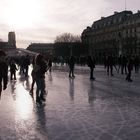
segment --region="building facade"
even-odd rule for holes
[[[121,12],[114,12],[114,14],[110,16],[106,17],[101,17],[101,19],[97,21],[94,22],[91,27],[88,27],[83,31],[81,36],[83,45],[87,47],[89,56],[90,55],[94,55],[97,58],[103,59],[106,55],[112,54],[113,56],[117,56],[125,54],[126,55],[139,55],[140,57],[140,11],[134,14],[133,13],[132,11],[123,11]]]
[[[14,48],[16,48],[16,37],[15,32],[9,32],[8,35],[8,46]]]
[[[32,52],[40,53],[45,55],[49,55],[47,56],[52,55],[54,54],[54,44],[52,43],[31,43],[27,48],[27,50],[34,51]]]
[[[85,55],[85,51],[86,51],[81,42],[57,42],[59,43],[54,43],[55,56],[57,56],[68,57],[72,55],[76,57],[79,57]]]
[[[86,51],[81,42],[61,42],[59,43],[31,43],[27,48],[27,50],[33,51],[37,53],[40,53],[46,55],[52,55],[56,57],[61,57],[59,56],[65,57],[73,55],[78,57],[85,54],[85,50]]]
[[[10,51],[14,49],[16,49],[16,39],[15,32],[9,32],[8,35],[8,42],[0,41],[0,49],[6,51]]]

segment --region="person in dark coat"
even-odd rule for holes
[[[87,60],[87,64],[90,69],[90,78],[91,80],[95,80],[94,76],[93,78],[93,73],[95,66],[95,59],[90,56],[88,56]]]
[[[114,63],[114,59],[112,55],[109,55],[107,58],[107,74],[113,76],[113,69]]]
[[[133,59],[131,58],[129,58],[127,66],[128,70],[128,75],[127,73],[126,79],[128,82],[132,82],[131,75],[131,73],[133,69]]]
[[[33,57],[32,62],[32,66],[33,68],[31,73],[32,79],[31,87],[30,92],[29,92],[32,97],[33,95],[33,91],[35,82],[35,78],[34,75],[35,77],[34,70],[35,63],[36,59],[35,61],[36,57]]]
[[[37,86],[36,91],[36,102],[41,103],[41,101],[45,101],[46,100],[45,97],[46,92],[45,89],[45,73],[48,69],[48,67],[43,56],[44,55],[39,54],[36,56],[35,65],[33,69],[32,74],[32,75],[35,81]]]
[[[117,71],[119,74],[119,71],[122,66],[122,56],[121,54],[118,58],[118,71]]]
[[[74,78],[75,77],[74,72],[75,60],[74,56],[71,56],[69,59],[68,66],[69,64],[69,76],[70,78]]]
[[[14,61],[12,60],[10,64],[10,75],[11,73],[10,77],[12,77],[9,79],[13,80],[13,76],[14,76],[14,80],[16,80],[16,71],[18,70]]]
[[[52,60],[53,59],[49,58],[48,63],[49,68],[49,72],[53,71],[52,70]]]
[[[121,74],[124,74],[124,70],[126,75],[127,73],[127,65],[128,61],[126,56],[124,55],[123,54],[122,59],[121,70]]]
[[[136,56],[134,58],[134,63],[135,73],[139,73],[139,58],[140,57]]]
[[[1,97],[1,93],[3,89],[4,91],[7,87],[8,81],[8,66],[5,60],[6,53],[5,52],[0,50],[0,99]]]

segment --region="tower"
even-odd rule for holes
[[[8,43],[9,47],[16,48],[16,41],[15,32],[9,32],[8,35]]]

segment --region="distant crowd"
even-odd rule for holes
[[[46,100],[45,97],[46,93],[45,88],[45,74],[47,71],[51,72],[52,70],[52,64],[56,65],[60,63],[61,64],[60,66],[64,65],[64,63],[69,66],[69,75],[68,73],[69,78],[74,79],[75,77],[74,71],[75,67],[75,64],[86,65],[90,68],[90,72],[89,76],[90,80],[95,80],[95,78],[93,74],[95,68],[97,64],[96,58],[92,56],[80,57],[79,58],[72,56],[64,58],[62,57],[47,57],[41,54],[39,54],[33,57],[30,57],[29,55],[18,57],[7,57],[5,52],[4,52],[0,50],[0,95],[1,97],[1,92],[7,88],[8,80],[8,72],[10,72],[10,80],[15,80],[17,79],[16,75],[18,75],[16,73],[19,69],[19,74],[23,75],[26,77],[30,76],[29,75],[29,65],[32,64],[32,69],[33,67],[31,74],[32,78],[32,82],[30,91],[30,95],[33,96],[34,86],[36,83],[36,102],[41,103]],[[106,70],[108,76],[114,76],[114,69],[117,73],[126,74],[125,80],[129,81],[127,82],[132,82],[132,77],[131,79],[132,71],[133,69],[135,73],[139,73],[139,71],[140,61],[138,56],[131,56],[121,55],[118,57],[114,57],[113,55],[109,55],[104,57],[104,67]]]

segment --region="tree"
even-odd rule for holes
[[[62,34],[57,36],[54,42],[57,43],[68,43],[77,42],[81,42],[81,37],[78,35],[73,35],[70,33],[64,33]]]

